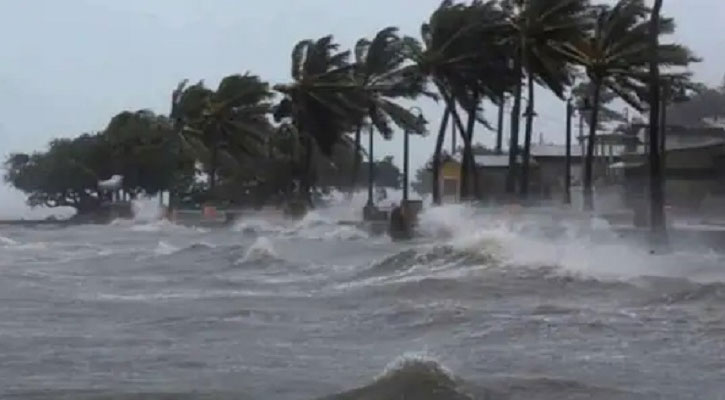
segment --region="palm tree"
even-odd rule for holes
[[[461,193],[464,198],[470,193],[470,174],[473,178],[474,192],[477,181],[475,168],[473,164],[472,143],[473,132],[476,122],[482,122],[480,103],[483,98],[495,98],[500,95],[499,85],[510,76],[510,68],[504,54],[504,47],[499,39],[502,16],[501,11],[496,1],[477,1],[470,5],[455,4],[448,0],[443,2],[421,29],[422,43],[412,38],[405,38],[410,57],[416,65],[419,73],[431,81],[445,104],[443,120],[438,133],[432,166],[433,172],[433,199],[436,204],[440,204],[440,191],[437,183],[440,175],[440,157],[449,118],[457,126],[464,145],[461,176]],[[468,113],[468,120],[465,128],[458,112],[458,105]]]
[[[570,85],[572,73],[564,58],[556,51],[557,44],[566,42],[572,38],[581,36],[587,28],[588,21],[585,15],[589,8],[588,0],[504,0],[504,6],[510,31],[509,45],[512,50],[516,76],[523,76],[526,72],[528,93],[527,97],[526,122],[523,157],[523,166],[521,178],[521,195],[527,197],[529,184],[530,146],[533,132],[534,106],[534,90],[536,81],[551,90],[559,97],[563,99],[566,86]],[[507,190],[513,194],[517,174],[516,167],[522,92],[520,85],[515,89],[511,126],[511,144],[509,152],[509,171],[507,181]]]
[[[333,42],[332,36],[326,36],[317,40],[303,40],[296,45],[292,52],[292,83],[275,85],[274,89],[281,93],[284,97],[275,109],[275,120],[289,119],[298,133],[304,148],[304,173],[301,180],[301,189],[307,203],[311,205],[310,191],[313,184],[312,169],[313,152],[318,148],[324,156],[331,156],[335,145],[343,138],[346,133],[354,131],[363,118],[365,99],[354,78],[354,67],[349,61],[350,51],[338,51],[339,46]]]
[[[421,135],[426,132],[425,121],[418,117],[402,106],[392,100],[399,98],[414,99],[419,95],[425,93],[425,80],[407,60],[403,39],[397,35],[398,28],[389,27],[380,31],[372,40],[362,39],[355,46],[354,76],[356,83],[365,95],[365,111],[364,116],[369,122],[370,136],[376,128],[384,138],[389,139],[393,133],[391,122],[403,130]],[[370,167],[368,189],[368,206],[373,204],[372,194],[373,170],[374,160],[370,159]],[[360,154],[360,135],[364,120],[360,120],[355,135],[355,144],[356,154]],[[359,162],[353,167],[356,182]],[[371,136],[369,153],[372,154],[373,137]]]
[[[649,38],[649,78],[650,112],[649,135],[650,198],[651,226],[653,238],[658,245],[664,245],[667,239],[666,222],[664,207],[663,166],[660,159],[660,147],[657,142],[660,137],[659,126],[660,122],[661,90],[659,54],[660,16],[664,0],[655,0],[655,4],[651,14]]]
[[[609,88],[631,106],[640,111],[645,110],[645,104],[649,101],[648,94],[649,75],[646,68],[650,60],[648,56],[650,23],[646,18],[649,12],[643,0],[620,0],[614,7],[601,6],[596,9],[596,19],[594,28],[590,35],[579,37],[560,45],[559,50],[568,60],[584,67],[593,87],[592,100],[592,109],[587,146],[584,181],[584,205],[586,210],[593,211],[593,156],[602,98],[603,88]],[[661,66],[685,66],[696,59],[686,47],[674,44],[658,45],[658,61]],[[659,34],[671,34],[674,30],[673,19],[663,19],[660,25]]]
[[[210,191],[214,193],[217,183],[220,164],[236,166],[241,157],[259,155],[261,145],[272,131],[267,115],[271,109],[270,100],[272,96],[268,84],[255,75],[229,75],[221,81],[216,91],[210,90],[201,82],[184,89],[184,85],[179,86],[172,97],[174,105],[172,113],[177,129],[182,125],[181,132],[185,140],[194,147],[204,149]]]
[[[592,109],[590,105],[593,103],[594,86],[590,80],[586,80],[573,87],[571,91],[574,102],[574,109],[579,110],[583,117],[584,122],[588,124],[591,120]],[[598,119],[597,123],[600,125],[596,129],[602,129],[602,124],[613,122],[625,122],[625,115],[609,106],[618,97],[613,91],[607,87],[603,87],[600,92],[600,106]]]
[[[506,96],[504,92],[500,97],[498,105],[497,131],[496,141],[496,145],[495,149],[497,154],[502,154],[503,142],[504,118],[505,114],[506,100]]]

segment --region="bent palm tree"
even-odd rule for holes
[[[572,96],[574,100],[574,109],[580,110],[583,117],[584,122],[588,124],[591,122],[591,118],[592,110],[590,106],[593,102],[594,85],[588,80],[578,84],[572,88]],[[609,106],[618,96],[608,87],[603,87],[600,93],[600,106],[598,120],[598,125],[597,129],[602,129],[602,124],[613,122],[624,122],[625,118],[623,114]]]
[[[228,76],[221,81],[216,91],[209,90],[200,82],[187,88],[180,93],[181,86],[174,95],[176,106],[173,112],[177,124],[183,124],[182,136],[196,147],[203,147],[207,155],[206,160],[208,167],[209,189],[213,192],[216,186],[220,161],[228,165],[235,165],[241,157],[259,154],[261,145],[272,130],[267,117],[271,107],[270,100],[272,96],[267,83],[260,80],[257,76],[247,74]]]
[[[559,51],[569,60],[584,67],[593,87],[591,120],[589,124],[584,180],[584,206],[586,210],[593,211],[593,156],[602,97],[602,88],[609,88],[631,106],[640,111],[644,110],[649,99],[648,95],[649,75],[647,71],[649,48],[650,21],[646,19],[649,11],[642,0],[620,0],[614,7],[600,6],[597,11],[595,26],[591,35],[577,38],[560,46]],[[697,60],[686,47],[674,44],[659,44],[657,49],[659,66],[686,66],[690,63]],[[660,35],[673,33],[674,29],[673,19],[662,19],[659,31]]]
[[[403,40],[397,35],[397,28],[390,27],[380,31],[371,42],[362,38],[355,47],[355,81],[364,95],[364,117],[370,122],[370,135],[376,128],[384,138],[389,139],[393,133],[391,122],[404,131],[419,134],[426,134],[425,121],[392,100],[399,98],[414,99],[425,92],[425,80],[407,60]],[[373,159],[369,162],[368,204],[372,205]],[[360,154],[360,135],[363,122],[362,119],[357,128],[355,139],[356,153]],[[357,177],[358,162],[354,167],[355,181]],[[373,141],[371,136],[370,141],[372,147]],[[372,154],[372,148],[368,151]]]
[[[331,156],[334,147],[347,132],[352,132],[362,119],[364,112],[364,95],[357,85],[353,77],[354,68],[349,62],[350,51],[338,52],[338,45],[333,42],[332,35],[315,40],[303,40],[296,45],[292,52],[292,83],[276,85],[274,89],[283,94],[283,98],[275,109],[275,120],[289,119],[296,129],[303,144],[305,153],[304,172],[300,180],[302,193],[311,206],[310,190],[313,184],[312,169],[313,152],[318,149],[327,157]]]
[[[650,213],[652,236],[657,245],[663,245],[667,242],[666,221],[664,207],[663,166],[660,159],[661,155],[658,140],[662,140],[659,129],[661,100],[659,53],[659,41],[661,16],[660,15],[664,0],[655,0],[655,4],[651,14],[649,38],[649,75],[650,115],[649,134],[650,148],[649,152],[650,156],[649,162],[650,172]]]
[[[504,53],[500,35],[502,15],[496,1],[477,1],[470,5],[455,4],[451,1],[444,1],[421,29],[422,44],[413,38],[406,38],[408,51],[420,74],[428,78],[434,85],[445,103],[444,124],[440,126],[432,165],[433,173],[433,199],[436,204],[440,204],[440,189],[438,184],[440,172],[440,157],[445,136],[447,119],[452,119],[460,134],[464,144],[461,174],[461,194],[464,199],[470,192],[470,174],[473,178],[474,187],[477,182],[472,152],[472,139],[475,122],[482,122],[480,104],[483,98],[499,98],[501,82],[505,82],[510,76],[510,68]],[[468,123],[464,127],[457,109],[459,105],[468,113]]]
[[[521,193],[524,198],[528,195],[529,183],[530,148],[533,130],[534,108],[534,86],[536,82],[548,88],[559,97],[563,99],[565,87],[571,84],[571,74],[569,66],[560,54],[555,50],[557,45],[566,42],[572,38],[581,36],[587,30],[588,20],[584,15],[588,9],[588,0],[505,0],[504,5],[510,30],[509,43],[512,49],[516,76],[523,76],[526,72],[528,93],[527,97],[526,122],[521,180]],[[516,87],[511,122],[511,143],[509,155],[509,171],[507,179],[507,190],[513,194],[517,174],[516,167],[518,148],[522,90],[520,84]]]

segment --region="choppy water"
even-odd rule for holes
[[[619,241],[602,226],[580,223],[561,215],[477,212],[461,206],[428,211],[421,221],[426,237],[409,244],[393,243],[335,223],[340,211],[322,210],[297,223],[249,216],[232,229],[209,231],[143,222],[37,230],[18,228],[0,230],[0,398],[67,399],[346,399],[718,399],[725,393],[725,257],[716,252],[680,252],[660,257]]]

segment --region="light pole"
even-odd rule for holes
[[[403,166],[404,170],[403,175],[403,202],[406,203],[409,198],[409,154],[409,140],[410,130],[406,128],[404,132],[404,143]],[[419,107],[415,106],[409,109],[409,111],[417,113],[417,122],[421,127],[425,125],[425,121],[423,117],[423,112]]]

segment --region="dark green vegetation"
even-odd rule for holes
[[[544,87],[563,100],[573,98],[576,109],[590,128],[585,181],[588,208],[593,208],[591,167],[597,126],[621,117],[605,105],[618,99],[643,112],[661,90],[660,81],[692,88],[686,66],[697,60],[685,46],[660,42],[661,36],[674,32],[674,21],[648,8],[643,0],[619,0],[615,5],[595,4],[588,0],[475,0],[463,3],[445,0],[422,25],[419,38],[401,35],[396,28],[385,28],[370,39],[361,39],[351,51],[339,48],[332,36],[300,41],[291,51],[290,81],[272,86],[253,74],[228,76],[214,89],[184,81],[175,89],[169,117],[143,112],[121,113],[103,133],[52,142],[49,151],[30,155],[16,154],[8,158],[6,180],[29,195],[30,205],[68,205],[84,210],[99,202],[94,183],[117,173],[127,177],[123,188],[133,196],[168,191],[176,201],[189,200],[256,204],[289,200],[310,203],[315,190],[331,186],[353,188],[362,181],[362,134],[368,134],[368,149],[372,152],[375,131],[388,140],[396,128],[415,134],[427,133],[426,121],[400,103],[428,96],[444,105],[430,164],[433,182],[437,182],[446,132],[458,136],[462,142],[461,198],[473,199],[479,196],[473,158],[476,126],[490,127],[481,114],[486,101],[500,108],[498,126],[502,124],[505,98],[512,100],[507,189],[512,198],[528,196],[530,149],[535,120],[534,86]],[[435,203],[441,202],[438,185],[429,184]],[[514,160],[522,156],[521,172]],[[203,171],[206,181],[194,179]],[[522,117],[526,124],[520,141]],[[661,65],[663,73],[650,73]]]

